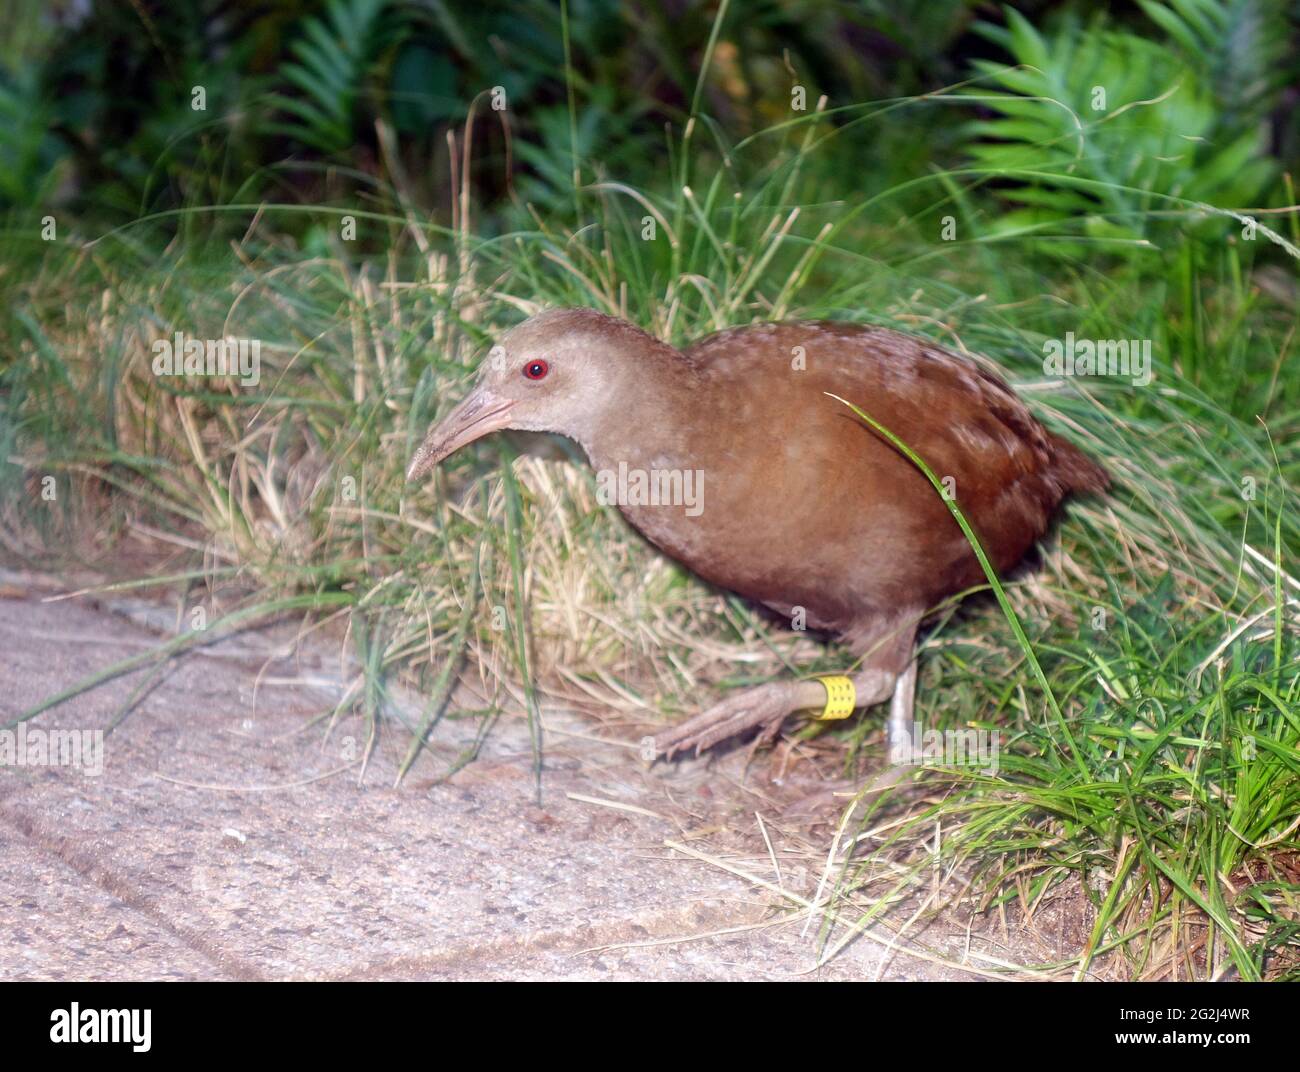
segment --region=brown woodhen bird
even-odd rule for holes
[[[760,323],[714,333],[679,351],[626,321],[585,308],[544,311],[509,331],[494,348],[470,394],[431,430],[410,463],[408,479],[416,479],[449,455],[494,430],[509,429],[556,433],[578,442],[597,471],[598,485],[650,542],[706,580],[765,606],[797,625],[832,632],[858,657],[852,675],[771,683],[729,696],[704,713],[645,740],[647,759],[705,748],[754,727],[769,741],[792,711],[822,708],[821,717],[840,717],[893,697],[886,731],[892,758],[907,755],[915,687],[914,643],[918,625],[943,599],[984,580],[982,568],[942,496],[912,461],[841,402],[851,402],[909,446],[944,484],[998,571],[1010,570],[1045,532],[1064,496],[1106,489],[1107,473],[1075,447],[1045,430],[1003,380],[930,340],[872,326],[837,322]]]

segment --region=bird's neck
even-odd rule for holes
[[[634,468],[669,468],[691,465],[700,412],[707,413],[709,408],[702,397],[707,385],[692,366],[678,354],[653,370],[655,374],[642,377],[617,395],[621,402],[600,412],[579,440],[595,470],[616,469],[622,463]]]

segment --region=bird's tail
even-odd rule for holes
[[[1057,436],[1052,436],[1055,452],[1055,469],[1062,483],[1069,492],[1100,494],[1110,486],[1110,475],[1102,466],[1069,442]]]

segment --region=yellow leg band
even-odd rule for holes
[[[819,679],[827,694],[827,701],[824,709],[816,718],[820,720],[836,720],[848,717],[855,710],[856,692],[851,678],[844,676],[827,676]]]

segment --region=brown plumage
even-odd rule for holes
[[[705,579],[791,617],[803,611],[807,626],[837,633],[863,661],[853,678],[859,706],[895,696],[890,725],[891,745],[910,735],[914,635],[919,620],[945,597],[984,580],[979,564],[943,500],[915,466],[831,394],[853,403],[909,445],[948,486],[996,568],[1007,571],[1044,534],[1061,500],[1071,492],[1099,492],[1108,485],[1104,470],[1040,424],[1005,383],[973,362],[925,339],[865,325],[833,322],[782,322],[732,328],[699,340],[681,352],[624,321],[581,308],[542,313],[505,334],[471,395],[431,431],[410,465],[412,479],[473,439],[501,428],[554,432],[576,439],[599,474],[675,472],[682,495],[677,503],[620,502],[620,509],[651,542]],[[710,711],[653,739],[653,754],[703,748],[756,724],[770,737],[791,710],[822,705],[826,694],[819,682],[777,682],[726,699]]]

